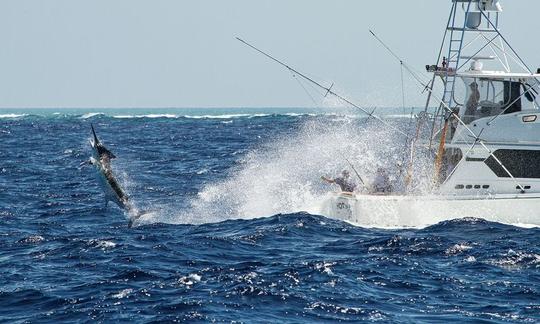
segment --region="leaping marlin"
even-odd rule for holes
[[[122,188],[114,176],[111,166],[111,160],[117,157],[101,143],[97,136],[93,125],[91,125],[93,135],[93,139],[90,143],[93,149],[93,155],[87,163],[94,165],[97,171],[98,179],[105,193],[106,204],[110,201],[116,203],[121,208],[125,210],[130,216],[129,226],[130,228],[133,224],[142,214],[137,211],[131,203],[128,196]]]

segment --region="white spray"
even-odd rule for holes
[[[403,162],[404,137],[382,127],[376,120],[354,117],[342,116],[331,118],[317,119],[306,123],[296,135],[284,135],[252,151],[245,156],[240,166],[230,171],[228,177],[224,180],[206,185],[190,203],[190,208],[181,212],[169,210],[148,221],[195,224],[222,221],[228,219],[248,219],[303,211],[319,215],[324,202],[330,193],[338,189],[322,182],[319,178],[323,175],[335,176],[345,169],[352,169],[345,159],[350,161],[366,182],[370,182],[378,167],[384,167],[399,181],[399,162]]]

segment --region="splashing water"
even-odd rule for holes
[[[365,118],[342,116],[331,120],[312,120],[304,124],[297,133],[283,135],[253,150],[244,157],[240,166],[230,171],[227,179],[206,185],[190,203],[190,208],[180,213],[166,213],[154,221],[178,223],[196,223],[216,222],[228,219],[247,219],[303,211],[314,214],[321,214],[324,202],[329,198],[330,193],[336,191],[338,187],[330,187],[320,180],[321,175],[335,176],[345,169],[352,169],[347,160],[351,162],[365,182],[370,182],[378,167],[384,167],[391,173],[393,181],[400,181],[403,170],[399,166],[403,161],[405,145],[405,139],[392,131],[381,127],[379,122]],[[356,182],[360,182],[354,174],[351,170]]]

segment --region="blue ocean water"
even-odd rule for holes
[[[207,322],[347,322],[370,321],[397,322],[505,322],[540,321],[540,231],[468,218],[447,221],[424,228],[367,229],[319,216],[314,205],[328,189],[317,181],[320,173],[339,169],[343,161],[324,153],[339,145],[351,152],[353,144],[372,146],[370,140],[355,139],[356,130],[367,125],[351,111],[307,109],[97,109],[89,110],[50,109],[46,110],[0,110],[0,303],[0,322],[56,322],[60,321],[143,322],[172,321]],[[117,177],[139,208],[153,212],[137,226],[129,230],[125,213],[112,205],[106,207],[92,167],[78,166],[89,157],[90,122],[94,125],[102,141],[118,156],[113,165]],[[409,123],[396,109],[393,116]],[[354,140],[345,144],[341,135]]]

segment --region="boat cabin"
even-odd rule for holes
[[[460,106],[459,111],[459,115],[465,124],[470,124],[476,120],[483,118],[509,114],[525,111],[537,111],[540,106],[538,98],[538,90],[529,82],[540,75],[515,74],[489,71],[471,71],[467,73],[462,73],[457,75],[462,81],[465,87],[465,94],[461,102],[456,98],[456,103]]]

